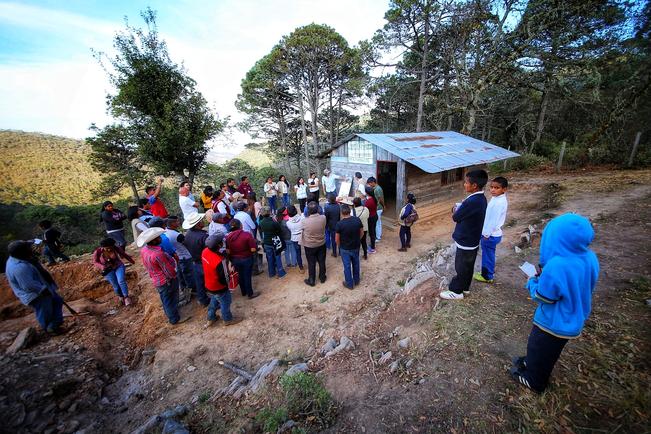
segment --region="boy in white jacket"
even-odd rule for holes
[[[482,232],[482,237],[480,241],[482,252],[482,262],[481,273],[474,273],[474,280],[486,283],[492,283],[494,278],[495,266],[495,253],[497,245],[501,242],[502,236],[502,232],[501,228],[505,221],[508,205],[506,193],[508,186],[508,182],[506,178],[502,177],[495,177],[490,184],[490,192],[492,197],[487,207]]]

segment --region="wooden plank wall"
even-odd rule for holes
[[[438,202],[448,202],[452,199],[457,198],[461,201],[466,195],[463,189],[463,180],[450,184],[441,186],[441,173],[430,174],[411,164],[407,164],[406,172],[407,182],[407,192],[415,193],[419,206],[425,206],[432,205]],[[485,164],[464,168],[464,174],[468,171],[480,168],[485,168]]]

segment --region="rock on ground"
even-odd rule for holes
[[[292,376],[300,372],[306,372],[308,371],[308,367],[307,363],[301,363],[292,366],[286,371],[285,376]]]
[[[6,354],[12,355],[24,348],[31,343],[35,335],[35,330],[31,327],[26,327],[18,334],[14,341],[6,350]]]

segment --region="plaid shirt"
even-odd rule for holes
[[[176,277],[176,264],[173,258],[162,251],[161,247],[157,246],[146,246],[142,248],[140,253],[143,264],[150,276],[155,287],[159,287],[166,284]]]

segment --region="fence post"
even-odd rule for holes
[[[558,172],[560,172],[564,155],[566,148],[566,142],[564,141],[563,140],[562,145],[560,151],[558,160],[556,168],[557,173]]]
[[[506,158],[503,162],[503,170],[506,171],[507,167],[508,158],[507,160]],[[510,144],[507,149],[508,150],[510,151]]]
[[[631,167],[633,164],[634,158],[637,151],[638,147],[641,137],[642,131],[637,131],[636,135],[631,153],[629,157],[627,167]]]

